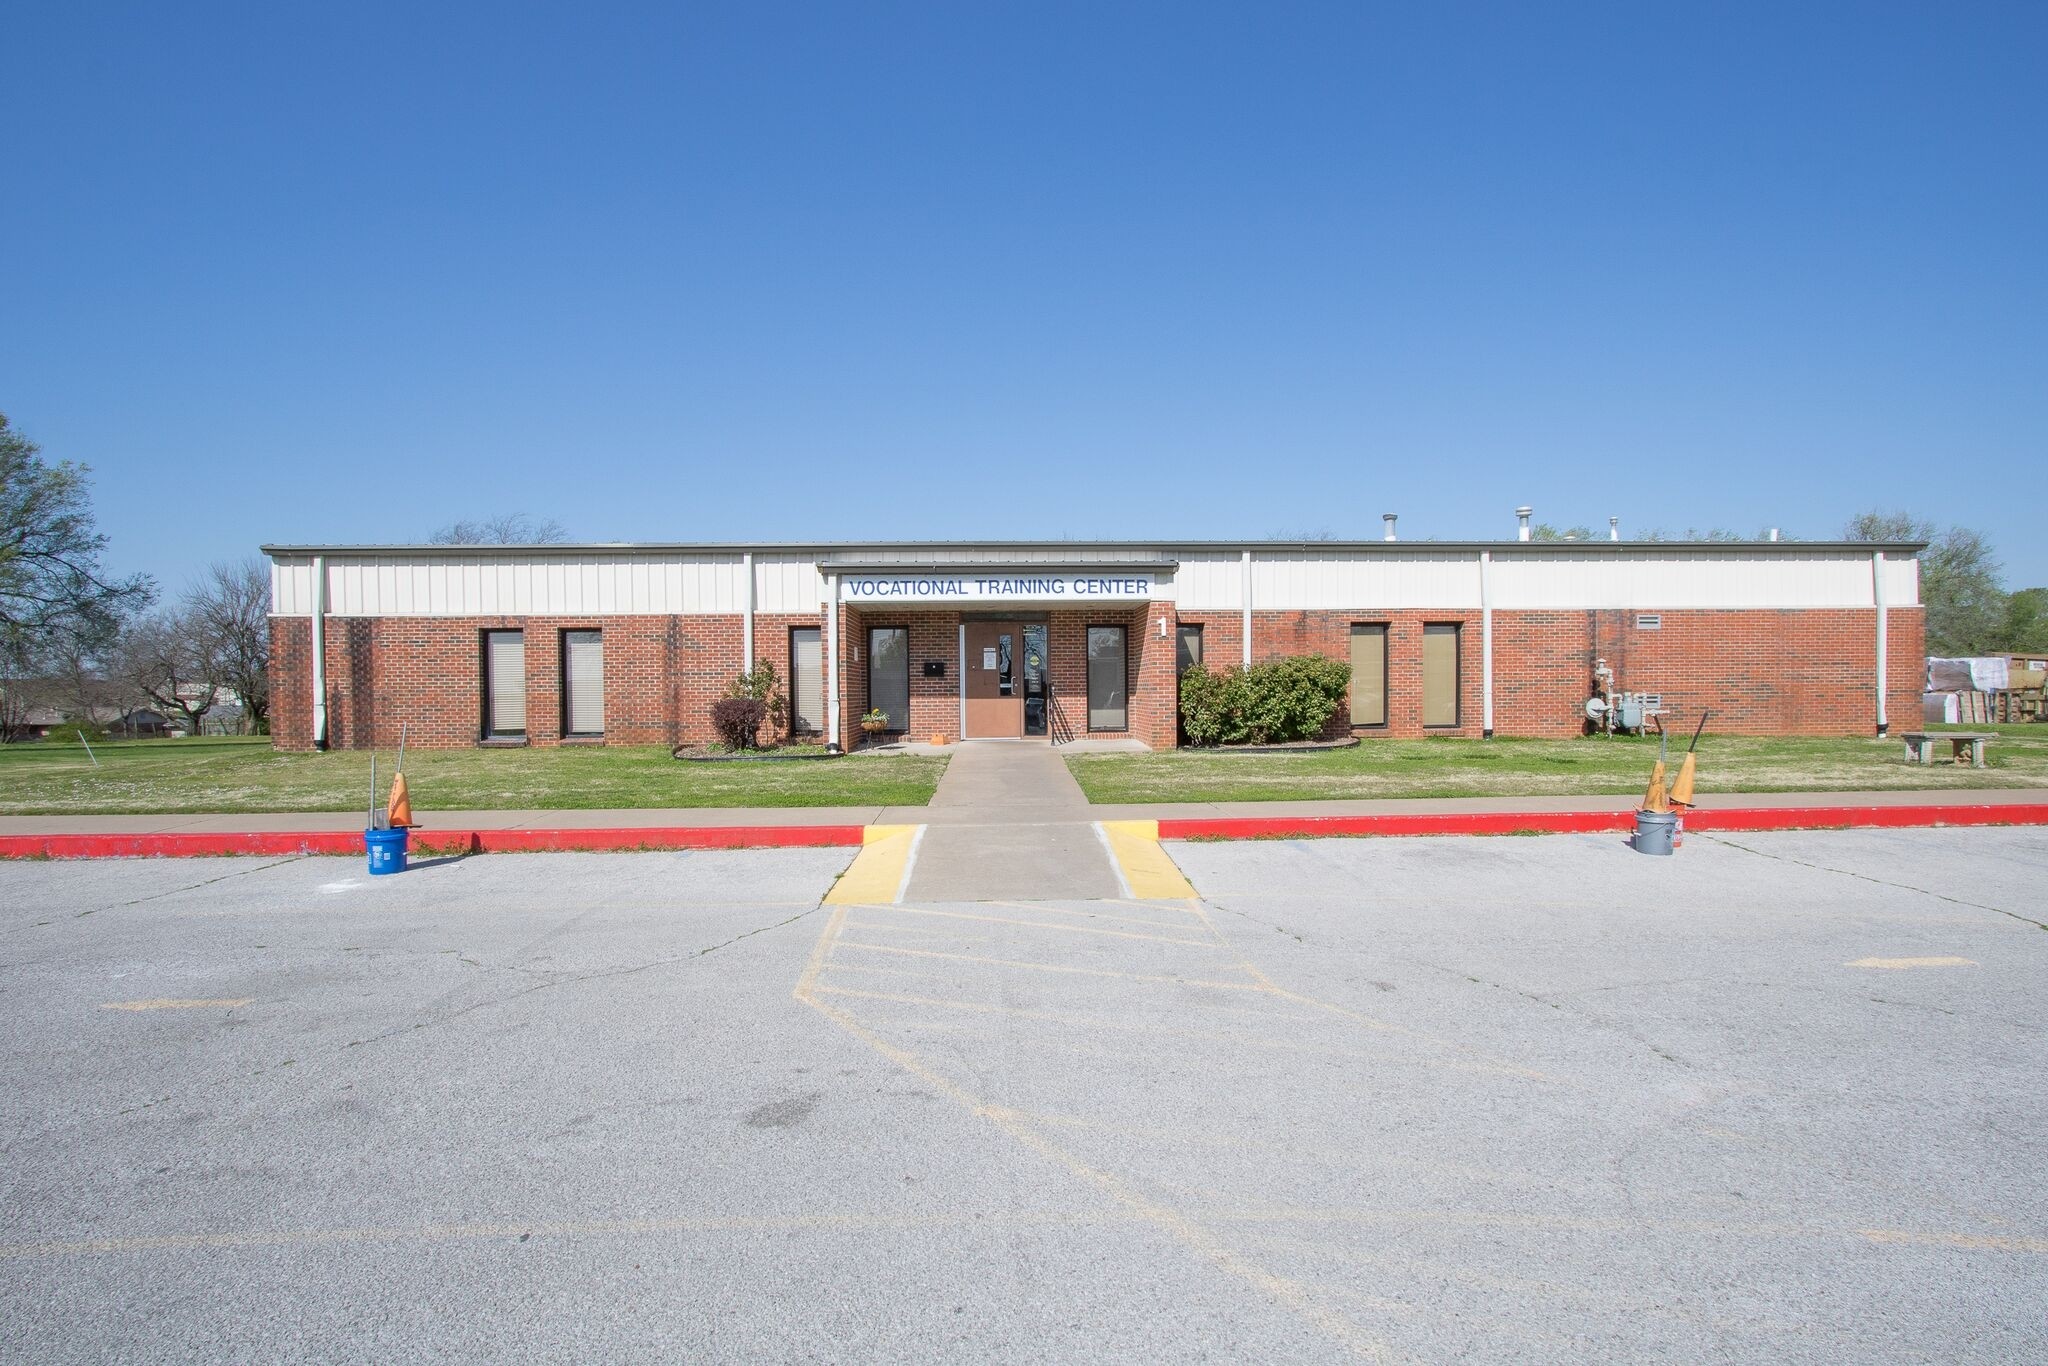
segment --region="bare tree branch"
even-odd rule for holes
[[[430,544],[455,545],[548,545],[566,543],[569,535],[559,522],[551,518],[537,520],[522,511],[477,519],[460,520],[442,527],[430,537]]]

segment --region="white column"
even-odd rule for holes
[[[1480,551],[1480,587],[1482,603],[1482,684],[1483,738],[1492,738],[1494,727],[1493,609],[1491,602],[1491,551]]]
[[[751,673],[755,662],[756,573],[753,551],[743,552],[743,568],[745,576],[745,588],[743,618],[743,671]]]
[[[1873,591],[1876,620],[1876,733],[1881,737],[1888,733],[1887,687],[1888,669],[1888,614],[1885,587],[1886,557],[1882,550],[1873,552]]]
[[[1248,668],[1252,662],[1252,635],[1253,627],[1252,604],[1253,589],[1252,552],[1247,548],[1242,555],[1242,664]]]
[[[314,556],[312,564],[311,643],[312,661],[312,739],[316,749],[326,749],[328,734],[327,693],[325,657],[325,618],[327,606],[327,569],[325,556]]]
[[[826,624],[827,646],[827,701],[828,719],[827,738],[828,746],[841,747],[840,638],[839,624],[840,606],[839,576],[835,573],[827,577],[829,599]]]

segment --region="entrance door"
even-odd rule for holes
[[[1013,623],[970,622],[965,624],[966,655],[964,675],[965,719],[964,738],[1022,738],[1024,733],[1025,704],[1020,655],[1024,627]]]

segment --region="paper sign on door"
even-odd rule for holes
[[[981,667],[985,670],[993,671],[998,667],[997,662],[998,651],[996,647],[984,647]]]

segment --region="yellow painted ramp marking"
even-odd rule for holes
[[[1097,826],[1132,897],[1141,900],[1167,900],[1189,898],[1195,895],[1194,889],[1160,845],[1157,820],[1098,821]]]
[[[862,849],[825,898],[824,905],[892,905],[900,900],[917,843],[925,827],[919,825],[873,825],[864,828]]]
[[[1895,970],[1905,969],[1978,966],[1975,962],[1966,958],[1953,956],[1890,958],[1868,957],[1850,962],[1846,966],[1858,968]]]
[[[189,999],[159,998],[121,1002],[104,1003],[101,1008],[136,1012],[151,1010],[213,1008],[233,1008],[251,1004],[254,998],[214,999]]]

